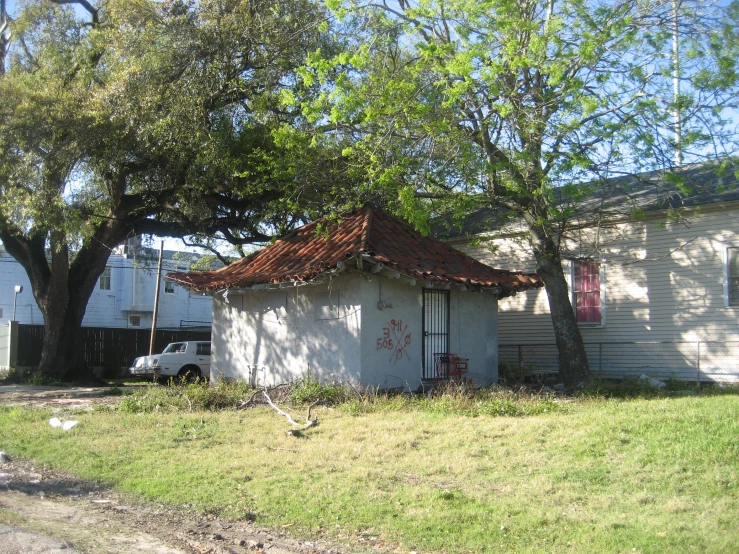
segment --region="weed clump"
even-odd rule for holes
[[[386,391],[370,390],[342,404],[342,408],[352,415],[398,411],[417,411],[445,415],[458,415],[471,417],[486,416],[526,416],[547,413],[562,409],[563,405],[555,396],[541,391],[533,392],[523,388],[517,390],[505,387],[496,386],[485,388],[473,388],[468,383],[441,383],[424,394],[401,394]]]
[[[309,374],[308,374],[292,382],[288,386],[288,390],[287,397],[290,402],[297,405],[309,404],[313,402],[320,401],[324,404],[339,404],[347,401],[350,396],[350,392],[345,384],[335,382],[323,383]]]
[[[152,384],[122,399],[118,406],[119,411],[126,413],[168,412],[187,411],[211,411],[238,408],[243,401],[253,392],[254,388],[244,382],[219,382],[210,386],[207,381],[198,381],[190,384],[162,386]]]
[[[269,393],[274,402],[285,402],[294,406],[302,406],[318,401],[325,405],[333,405],[343,412],[353,415],[363,414],[419,411],[444,415],[483,416],[521,416],[542,414],[561,409],[562,405],[557,398],[546,393],[497,387],[476,389],[468,384],[451,383],[439,385],[425,394],[412,394],[369,387],[362,390],[340,382],[323,383],[309,374],[293,382],[270,389]],[[192,384],[171,384],[167,386],[151,385],[123,398],[117,408],[122,412],[131,413],[228,410],[245,408],[262,402],[259,390],[243,382],[220,382],[209,386],[205,381]]]

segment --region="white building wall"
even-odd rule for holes
[[[360,350],[361,308],[359,275],[346,275],[315,285],[309,285],[272,291],[249,291],[240,295],[228,294],[228,304],[218,292],[214,296],[213,305],[212,374],[214,378],[244,379],[256,384],[272,385],[286,382],[308,374],[323,381],[348,380],[357,384],[360,380],[361,363]]]
[[[697,363],[698,355],[702,356],[701,369],[706,374],[739,373],[739,306],[725,307],[724,282],[724,248],[729,245],[739,245],[739,211],[736,206],[717,209],[704,207],[683,223],[668,222],[663,215],[641,221],[622,223],[608,229],[582,231],[578,242],[570,241],[567,248],[574,253],[599,258],[604,269],[602,286],[605,290],[605,325],[580,325],[585,343],[690,342],[695,344],[681,347],[685,368]],[[532,290],[500,302],[499,339],[501,345],[516,344],[553,343],[554,337],[545,289]],[[456,247],[490,265],[535,272],[536,265],[528,244],[519,237],[495,238],[485,247],[470,247],[463,243],[455,243]],[[618,356],[645,357],[646,353],[624,346]],[[671,352],[662,358],[676,359]],[[724,342],[724,347],[710,342]]]
[[[220,293],[215,293],[213,302],[212,371],[213,378],[242,379],[255,383],[273,385],[301,377],[310,369],[311,375],[325,381],[349,381],[354,385],[417,390],[421,384],[423,347],[422,324],[422,285],[413,286],[403,279],[351,273],[335,278],[330,285],[331,296],[337,302],[335,318],[324,319],[317,311],[329,290],[329,283],[272,291],[251,291],[240,294],[229,293],[227,304]],[[455,287],[450,296],[450,347],[456,353],[470,360],[470,377],[480,386],[497,381],[497,301],[493,294],[463,291]]]
[[[43,324],[43,318],[32,294],[30,282],[22,266],[0,247],[0,313],[0,321],[7,321],[12,319],[13,315],[14,290],[16,285],[23,285],[23,292],[17,295],[16,320],[26,324]]]
[[[361,347],[362,371],[362,384],[380,386],[384,388],[403,388],[415,390],[420,386],[422,374],[422,300],[420,283],[413,286],[400,280],[377,275],[368,275],[361,280],[362,294],[362,343]],[[381,301],[385,303],[384,309],[380,309]]]
[[[11,357],[12,343],[11,345],[12,333],[12,322],[0,323],[0,370],[12,367]]]
[[[90,297],[82,324],[87,327],[108,327],[123,328],[130,327],[129,314],[139,315],[141,328],[150,328],[153,311],[154,290],[156,283],[156,260],[144,262],[113,253],[106,264],[111,268],[110,290],[102,290],[98,281]],[[0,320],[12,320],[14,292],[15,285],[23,285],[23,292],[17,295],[16,320],[22,324],[42,325],[44,321],[32,293],[30,282],[22,266],[0,248]],[[211,320],[211,297],[190,292],[179,286],[174,286],[174,293],[165,293],[164,280],[162,276],[158,322],[158,328],[179,329],[182,322],[200,322],[207,327]],[[187,269],[189,264],[167,260],[164,264],[163,275],[170,271]]]
[[[451,291],[450,303],[451,307],[450,330],[450,348],[452,352],[469,359],[469,372],[467,376],[477,385],[486,386],[497,382],[498,378],[498,299],[491,293],[486,291],[480,292],[462,291],[453,287]]]
[[[414,391],[421,385],[423,357],[423,288],[420,282],[413,287],[402,279],[395,279],[373,275],[363,283],[362,357],[362,382],[389,388],[406,388]],[[485,386],[497,381],[497,299],[489,292],[464,291],[454,285],[450,290],[449,309],[449,351],[469,360],[469,372],[466,376],[478,385]],[[387,305],[382,311],[377,307],[380,300]]]

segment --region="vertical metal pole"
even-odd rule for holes
[[[16,309],[18,292],[17,289],[14,294],[13,312],[12,321],[16,321]]]
[[[697,377],[696,382],[699,386],[700,385],[701,363],[701,341],[697,341]]]
[[[427,372],[426,347],[427,340],[426,333],[427,333],[426,326],[426,293],[425,288],[421,287],[422,301],[422,328],[421,339],[422,361],[422,378],[425,379],[427,378]]]
[[[451,301],[450,303],[451,291],[446,289],[443,299],[444,299],[446,312],[446,351],[449,352],[451,347],[450,342],[451,313]]]
[[[519,373],[522,377],[524,373],[524,364],[523,351],[523,347],[520,343],[517,348],[518,348],[518,361]]]
[[[149,350],[149,355],[153,354],[158,313],[158,307],[160,291],[161,274],[163,257],[163,240],[160,243],[160,248],[158,260],[157,277],[156,283],[151,332]]]
[[[10,42],[10,32],[8,28],[6,5],[6,0],[0,0],[0,76],[5,74],[6,59]]]

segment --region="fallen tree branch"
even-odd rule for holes
[[[287,419],[290,424],[298,428],[287,431],[287,434],[295,436],[301,436],[302,431],[304,431],[310,428],[318,425],[318,419],[311,419],[310,415],[313,407],[322,401],[318,400],[312,403],[308,408],[306,416],[306,423],[302,425],[297,422],[287,413],[276,406],[264,389],[262,392],[267,402],[274,410]]]
[[[266,390],[273,394],[276,392],[278,393],[278,402],[280,401],[279,397],[287,396],[288,383],[283,383],[270,387],[258,387],[251,392],[247,399],[238,401],[238,409],[247,409],[255,406],[264,404],[266,402],[262,399],[256,397]]]
[[[255,398],[257,394],[264,389],[256,389],[251,393],[247,399],[239,402],[238,407],[241,409],[246,409],[252,407],[256,405]]]

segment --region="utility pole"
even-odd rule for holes
[[[157,277],[156,283],[151,331],[150,340],[149,355],[152,355],[153,353],[157,323],[161,276],[163,257],[163,242],[161,240],[158,260]]]
[[[0,0],[0,76],[4,75],[5,71],[6,59],[10,43],[10,35],[11,35],[8,23],[6,4],[7,0]]]
[[[680,79],[679,24],[679,14],[680,0],[672,0],[673,32],[672,56],[673,66],[673,107],[674,136],[676,148],[675,157],[675,163],[677,167],[682,166],[683,157],[682,146],[682,126],[680,104]]]

